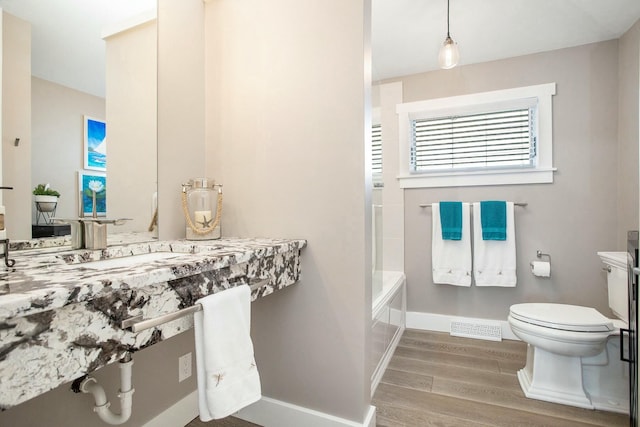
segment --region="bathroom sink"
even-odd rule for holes
[[[83,267],[83,268],[100,270],[104,269],[128,267],[155,261],[173,259],[179,258],[185,256],[185,254],[170,252],[153,252],[143,254],[127,256],[87,262],[79,264],[74,264],[75,267]]]

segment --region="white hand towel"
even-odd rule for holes
[[[439,284],[447,284],[459,286],[471,286],[471,269],[472,265],[471,250],[470,215],[470,208],[469,203],[462,203],[462,233],[461,240],[442,240],[442,233],[439,209],[439,203],[432,203],[432,262],[433,282]]]
[[[249,286],[243,285],[204,297],[197,301],[204,309],[194,314],[195,345],[200,418],[202,422],[225,417],[261,399],[261,384],[254,358],[253,346],[250,336],[250,321],[251,307]]]
[[[507,235],[505,241],[489,240],[482,240],[481,211],[481,204],[477,202],[473,204],[474,244],[474,257],[473,261],[474,267],[474,277],[476,286],[515,287],[517,282],[516,273],[516,253],[515,234],[514,211],[514,205],[511,201],[506,203],[506,229]]]

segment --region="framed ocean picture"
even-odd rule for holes
[[[93,213],[93,209],[94,199],[93,195],[95,190],[95,202],[97,215],[102,217],[106,216],[106,197],[107,193],[106,178],[106,174],[83,171],[78,171],[78,185],[80,197],[79,205],[80,217],[90,217]]]
[[[101,120],[84,115],[84,169],[102,171],[106,171],[106,162],[107,158],[106,143],[106,123],[102,120]]]

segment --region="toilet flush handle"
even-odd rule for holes
[[[607,271],[609,273],[611,273],[612,269],[611,270],[611,266],[610,266],[606,265],[608,266],[602,267],[602,270]]]

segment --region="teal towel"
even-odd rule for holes
[[[442,234],[442,240],[461,240],[462,236],[462,202],[439,202],[439,209]]]
[[[506,201],[481,201],[480,205],[481,209],[481,216],[482,236],[483,240],[492,240],[505,241],[507,236],[506,223],[507,223],[506,212]]]

